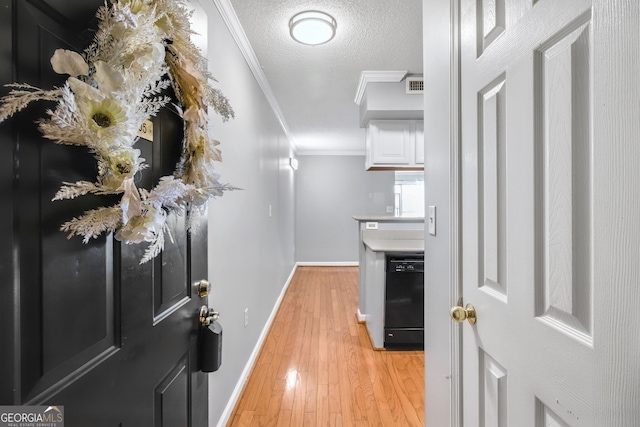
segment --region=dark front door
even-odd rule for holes
[[[194,219],[193,234],[186,234],[184,217],[170,219],[173,241],[166,238],[165,251],[149,263],[139,265],[145,245],[122,245],[109,234],[84,244],[78,236],[68,240],[59,225],[88,209],[114,203],[104,197],[84,197],[66,201],[50,201],[63,181],[95,180],[96,168],[94,158],[82,147],[57,145],[40,137],[35,122],[55,105],[36,104],[0,125],[0,228],[0,405],[63,405],[66,427],[121,426],[207,426],[207,377],[197,367],[198,308],[207,302],[194,290],[194,283],[206,277],[206,218]],[[53,73],[49,60],[57,47],[82,51],[91,38],[97,22],[93,15],[104,0],[0,0],[0,83],[23,82],[44,88],[62,85],[65,77]],[[160,176],[170,174],[179,158],[182,134],[182,122],[173,112],[165,111],[154,120],[154,142],[140,140],[137,144],[150,167],[138,178],[140,187],[151,188]]]

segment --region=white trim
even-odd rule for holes
[[[379,82],[388,82],[395,83],[399,82],[407,75],[408,71],[404,70],[405,71],[362,71],[354,100],[357,105],[360,105],[368,83]]]
[[[302,156],[322,155],[327,156],[365,156],[366,152],[363,150],[355,150],[351,151],[343,150],[345,151],[337,150],[298,150],[296,153],[297,155]]]
[[[461,359],[463,350],[461,340],[466,328],[454,324],[447,315],[449,307],[455,306],[461,296],[461,209],[460,106],[460,2],[447,0],[425,0],[423,9],[425,81],[425,126],[430,125],[431,138],[425,137],[425,150],[432,153],[425,162],[425,183],[438,183],[438,185],[425,185],[425,204],[430,205],[441,205],[444,217],[439,238],[425,234],[425,259],[428,255],[437,259],[437,265],[425,274],[425,283],[432,286],[425,287],[425,316],[431,327],[435,327],[438,333],[425,342],[425,352],[429,352],[429,360],[425,360],[425,399],[437,399],[438,406],[425,411],[425,425],[459,427],[463,424],[462,379]]]
[[[362,314],[360,310],[360,308],[359,307],[356,314],[357,320],[357,321],[361,323],[366,322],[367,316],[366,318],[366,314]]]
[[[219,11],[223,19],[246,61],[263,92],[290,143],[295,153],[297,148],[286,121],[272,90],[252,47],[229,0],[212,0]]]
[[[298,262],[297,261],[296,266],[359,266],[359,263],[357,261],[349,262],[316,262],[310,261],[312,262]]]
[[[266,322],[253,350],[242,372],[230,398],[217,424],[217,427],[222,427],[226,425],[241,394],[259,354],[275,317],[299,264],[295,264],[275,304],[269,317]]]
[[[462,165],[461,152],[461,65],[460,57],[461,45],[461,31],[460,8],[459,2],[451,2],[450,21],[451,25],[450,44],[450,79],[451,83],[450,94],[450,126],[451,130],[450,149],[450,234],[450,252],[451,266],[450,275],[451,307],[455,306],[463,295],[461,275],[461,220],[461,190],[460,173]],[[451,322],[450,334],[451,338],[451,372],[452,376],[451,387],[451,427],[461,427],[463,423],[463,409],[462,335],[461,328],[453,326],[453,322]]]

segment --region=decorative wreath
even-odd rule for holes
[[[191,12],[187,9],[183,0],[112,0],[100,7],[96,14],[99,25],[93,41],[82,54],[73,51],[58,49],[50,60],[55,73],[70,75],[63,87],[46,91],[27,84],[8,84],[12,91],[0,100],[0,123],[24,108],[33,101],[58,101],[55,110],[47,110],[48,118],[37,122],[44,137],[60,144],[86,146],[97,160],[97,181],[64,182],[52,200],[72,199],[86,194],[105,195],[122,195],[118,204],[87,211],[82,215],[62,224],[61,231],[69,232],[68,237],[81,234],[84,243],[104,233],[114,232],[116,239],[128,244],[149,243],[140,263],[145,263],[163,251],[165,233],[171,236],[166,220],[169,214],[183,215],[187,210],[203,212],[207,199],[223,195],[223,191],[237,188],[219,182],[220,177],[214,170],[214,161],[221,161],[219,142],[209,138],[207,107],[211,107],[225,121],[235,116],[226,96],[209,84],[213,78],[207,70],[207,62],[190,38],[193,33],[190,27]],[[169,102],[170,98],[161,93],[171,85],[181,106],[176,107],[184,122],[184,137],[182,154],[173,175],[161,177],[158,184],[150,191],[137,187],[134,178],[138,172],[148,166],[134,146],[138,139],[137,132],[141,125]]]

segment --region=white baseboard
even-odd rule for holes
[[[297,262],[296,265],[299,266],[357,266],[360,264],[356,261],[352,262],[346,261],[348,262]]]
[[[248,378],[255,363],[281,303],[299,264],[295,264],[284,286],[260,335],[231,396],[217,424],[217,427],[222,427],[226,426]]]
[[[366,314],[363,314],[361,313],[359,307],[356,314],[357,318],[357,321],[361,323],[366,322]]]

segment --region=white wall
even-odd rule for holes
[[[365,156],[307,155],[298,157],[299,167],[296,173],[296,262],[358,262],[359,256],[358,222],[351,218],[355,215],[387,215],[386,206],[394,206],[394,171],[365,171]]]
[[[217,425],[242,376],[243,372],[277,300],[294,266],[294,175],[287,162],[292,150],[280,124],[213,2],[201,1],[209,18],[208,43],[210,70],[219,82],[215,85],[228,97],[236,113],[236,118],[224,124],[217,117],[213,121],[213,136],[221,142],[223,161],[217,168],[224,181],[242,187],[242,191],[229,192],[209,204],[209,278],[212,284],[209,306],[220,312],[220,323],[223,328],[223,344],[222,365],[219,371],[209,374],[210,388],[209,426]],[[249,325],[244,327],[244,308],[249,309]]]

